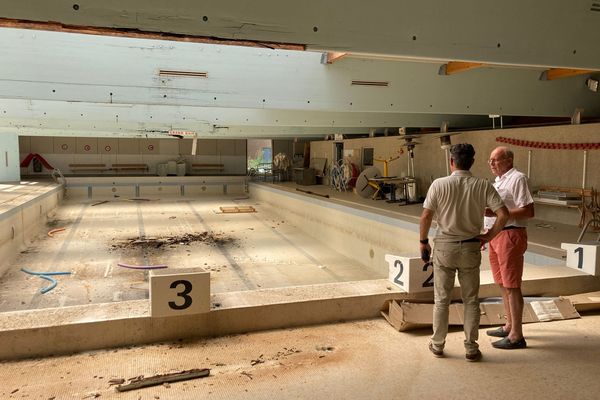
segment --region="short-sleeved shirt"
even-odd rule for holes
[[[483,217],[486,207],[496,211],[505,205],[492,184],[484,179],[475,177],[467,170],[456,170],[450,176],[436,179],[429,188],[423,207],[435,212],[438,226],[435,240],[439,242],[447,242],[467,240],[481,234],[483,226]]]
[[[494,186],[505,203],[508,209],[522,208],[534,202],[533,198],[530,191],[527,176],[516,169],[512,168],[501,176],[495,178]],[[519,219],[511,218],[506,222],[506,226],[527,227],[527,219]],[[495,221],[496,217],[485,217],[484,222],[484,226],[489,229]]]

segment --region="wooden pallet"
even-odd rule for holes
[[[255,208],[251,206],[222,206],[220,207],[219,207],[222,213],[252,213],[256,212]]]

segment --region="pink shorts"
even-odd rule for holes
[[[524,254],[527,248],[527,236],[526,229],[510,229],[502,230],[489,244],[489,258],[494,280],[497,284],[507,288],[521,288],[524,259]]]

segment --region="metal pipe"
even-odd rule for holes
[[[527,172],[527,177],[530,178],[531,176],[531,166],[532,150],[528,150],[528,155]]]
[[[587,166],[587,150],[584,150],[583,165],[583,174],[582,185],[582,189],[585,189],[586,185]]]
[[[446,173],[448,177],[450,174],[450,163],[449,159],[450,155],[449,152],[449,148],[445,148],[446,167]]]

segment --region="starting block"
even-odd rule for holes
[[[562,243],[561,248],[567,251],[566,266],[576,269],[595,276],[600,276],[600,258],[598,255],[600,246],[600,242],[582,242],[580,243]]]
[[[389,280],[407,292],[410,293],[433,291],[434,282],[433,279],[433,265],[430,263],[424,263],[420,257],[405,257],[386,254],[384,259],[388,262],[389,268]]]

